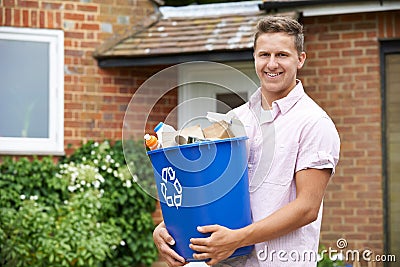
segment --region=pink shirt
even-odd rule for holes
[[[248,162],[250,186],[250,197],[253,221],[258,221],[266,217],[296,198],[296,187],[294,177],[295,172],[309,168],[314,168],[318,169],[331,168],[333,174],[339,158],[340,140],[334,124],[327,114],[305,93],[301,82],[299,80],[296,86],[286,97],[273,102],[271,111],[263,111],[261,107],[261,89],[255,92],[247,103],[233,110],[236,115],[244,124],[249,140],[248,144],[249,156]],[[242,262],[240,266],[315,266],[316,264],[322,213],[322,204],[317,220],[284,236],[260,244],[256,244],[254,253],[246,259],[246,263]]]

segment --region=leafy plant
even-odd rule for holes
[[[132,177],[126,165],[121,142],[117,142],[112,146],[109,142],[97,143],[92,141],[83,145],[68,157],[63,157],[58,164],[51,157],[46,157],[41,160],[34,158],[30,160],[23,158],[15,160],[9,157],[3,158],[0,167],[0,249],[0,266],[127,266],[150,265],[158,256],[151,236],[154,226],[151,213],[155,208],[155,200],[145,193],[136,182],[140,177],[152,175],[152,169],[145,153],[141,142],[131,141],[130,146],[139,154],[130,165],[139,167],[130,169],[135,171]]]
[[[153,180],[152,168],[143,148],[143,142],[137,141],[130,141],[128,144],[134,156],[129,161],[133,175],[131,175],[126,164],[121,141],[117,141],[112,147],[108,141],[106,141],[100,144],[96,142],[88,142],[77,150],[73,155],[63,160],[64,164],[71,162],[75,164],[82,164],[91,166],[98,170],[98,173],[104,178],[104,182],[100,183],[99,188],[102,195],[101,202],[102,207],[100,217],[104,221],[112,220],[115,225],[121,230],[121,235],[122,239],[120,245],[113,250],[112,255],[103,262],[103,266],[132,266],[140,264],[150,265],[157,258],[157,254],[151,234],[154,228],[154,224],[150,213],[155,210],[155,200],[142,190],[137,181],[139,176],[144,180]],[[138,168],[133,168],[133,166],[138,166]]]

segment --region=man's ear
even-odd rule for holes
[[[303,51],[299,56],[299,60],[298,64],[297,69],[301,69],[303,66],[305,62],[306,58],[306,53]]]

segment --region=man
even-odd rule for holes
[[[210,259],[206,264],[218,266],[316,266],[320,227],[322,216],[322,201],[327,184],[334,173],[339,156],[340,140],[334,124],[325,112],[305,93],[301,82],[296,79],[297,71],[302,68],[306,59],[306,54],[303,49],[303,28],[297,21],[284,17],[265,17],[258,23],[254,43],[254,58],[256,72],[260,80],[260,87],[247,103],[232,110],[245,126],[249,140],[249,158],[248,162],[250,186],[250,195],[253,223],[246,227],[234,230],[218,225],[199,226],[198,231],[212,234],[207,238],[192,238],[190,247],[197,252],[193,258],[200,260]],[[171,267],[184,265],[184,259],[173,251],[167,244],[173,245],[174,241],[162,222],[155,230],[153,236],[161,255]],[[255,248],[252,255],[233,258],[229,258],[237,248],[254,244]]]

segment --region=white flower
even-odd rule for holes
[[[94,161],[94,165],[95,163],[96,165],[100,162],[96,159],[94,159],[93,163]]]
[[[38,200],[38,196],[34,195],[32,196],[30,196],[30,200]]]
[[[115,163],[115,167],[118,168],[120,167],[120,165],[117,161],[117,163]]]
[[[129,188],[133,185],[132,184],[130,180],[127,180],[126,183],[126,187]]]
[[[82,157],[82,161],[86,161],[86,157]]]
[[[138,179],[138,176],[136,174],[132,176],[132,178],[133,182],[137,183]]]
[[[97,180],[93,182],[92,183],[95,188],[99,188],[100,186],[100,182]]]
[[[68,200],[64,200],[64,204],[67,205],[68,205],[69,201],[68,203]]]
[[[20,199],[22,200],[26,199],[26,196],[24,195],[20,195]]]
[[[95,155],[95,151],[92,150],[91,153],[91,155]]]
[[[79,183],[82,185],[85,185],[86,183],[87,182],[83,180]]]
[[[107,166],[103,165],[101,167],[102,170],[106,170],[107,168]]]
[[[108,168],[107,171],[108,173],[112,173],[112,169],[110,168]]]
[[[68,186],[68,190],[71,192],[74,192],[76,189],[76,187],[74,186]]]
[[[125,246],[127,244],[123,241],[125,240],[121,240],[120,244],[121,246]]]
[[[96,173],[95,178],[102,183],[104,183],[104,181],[105,181],[103,176],[99,174],[97,174]]]
[[[114,177],[118,177],[118,173],[115,169],[113,172]]]

